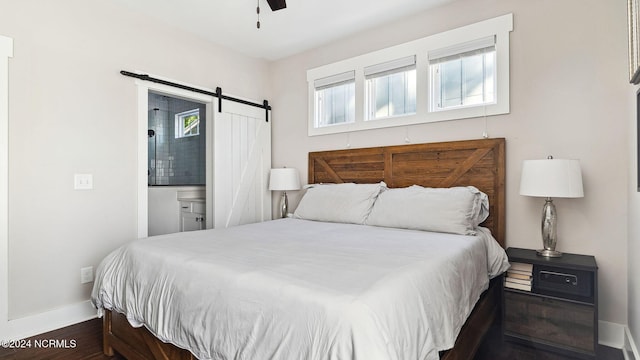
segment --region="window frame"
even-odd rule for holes
[[[315,80],[314,83],[314,120],[313,127],[320,128],[343,125],[354,123],[355,119],[355,107],[353,110],[353,114],[350,114],[348,106],[345,107],[344,112],[345,116],[348,120],[343,122],[335,123],[328,123],[318,127],[318,123],[322,122],[322,111],[324,106],[317,106],[321,100],[320,92],[330,89],[333,89],[347,85],[353,85],[354,89],[353,90],[355,97],[355,73],[352,71],[347,72]],[[352,91],[346,88],[342,91]]]
[[[200,135],[200,108],[190,110],[181,112],[175,114],[175,138],[177,139],[182,138],[186,138]],[[197,133],[193,134],[185,134],[184,120],[187,116],[197,115],[198,117],[197,129]]]
[[[380,64],[371,65],[364,68],[364,75],[365,93],[364,97],[365,115],[364,117],[365,121],[374,121],[413,115],[416,113],[416,103],[414,102],[412,111],[394,115],[390,114],[383,116],[377,116],[373,113],[375,100],[377,94],[374,88],[374,80],[393,76],[399,74],[404,74],[404,87],[403,91],[408,91],[402,95],[406,98],[409,94],[408,83],[407,85],[409,72],[415,72],[415,76],[414,83],[415,87],[414,92],[417,92],[417,72],[415,55],[402,58]],[[392,96],[390,92],[387,100],[391,100]],[[388,101],[387,106],[392,105]],[[417,101],[417,95],[414,101]]]
[[[412,41],[312,69],[307,70],[308,94],[308,135],[312,136],[380,128],[463,119],[505,114],[510,113],[509,76],[509,34],[513,29],[513,14],[507,14]],[[430,92],[431,77],[429,69],[428,52],[457,45],[489,36],[495,36],[496,53],[495,57],[496,67],[495,77],[496,103],[434,111],[430,111],[431,91]],[[416,57],[416,114],[410,114],[367,120],[365,68],[413,55]],[[351,123],[339,124],[323,127],[315,127],[315,92],[314,81],[350,71],[355,72],[355,121]]]
[[[430,79],[429,86],[430,91],[429,108],[430,112],[448,111],[453,109],[460,108],[491,105],[496,103],[497,86],[496,81],[496,58],[495,36],[489,37],[452,47],[433,51],[428,54]],[[486,83],[487,61],[486,55],[492,54],[491,68],[493,76],[491,77],[492,83],[490,94],[494,95],[492,100],[473,104],[460,104],[447,106],[441,104],[446,101],[443,97],[443,91],[444,89],[441,75],[436,79],[437,73],[442,74],[444,65],[450,64],[454,61],[459,61],[460,79],[459,85],[460,95],[460,102],[464,102],[465,98],[466,83],[465,78],[465,64],[464,60],[470,59],[478,55],[482,55],[482,97],[485,98],[487,85]]]

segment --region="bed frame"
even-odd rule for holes
[[[501,246],[505,248],[505,139],[499,138],[409,145],[313,152],[309,153],[308,183],[340,183],[344,182],[373,183],[383,181],[390,187],[403,187],[415,184],[430,187],[444,187],[473,185],[488,195],[490,206],[490,216],[482,225],[489,228]],[[106,310],[103,320],[103,350],[105,355],[112,356],[115,350],[130,360],[196,360],[190,352],[158,340],[146,328],[132,328],[124,315]],[[441,353],[441,360],[472,359],[484,336],[499,314],[501,276],[491,281],[489,288],[481,297],[457,338],[454,348]]]

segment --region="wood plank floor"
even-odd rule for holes
[[[124,360],[121,356],[108,357],[102,354],[102,328],[100,319],[94,319],[27,339],[31,341],[30,348],[16,349],[0,347],[0,360],[104,360],[108,359],[117,360]],[[536,350],[532,348],[503,342],[499,326],[493,326],[485,342],[481,346],[475,360],[562,360],[570,358]],[[622,350],[600,346],[598,353],[598,360],[623,360]]]
[[[14,349],[8,348],[0,348],[0,360],[103,360],[107,359],[118,360],[124,360],[124,358],[119,356],[109,357],[102,354],[102,324],[101,319],[94,319],[77,324],[33,337],[27,340],[31,340],[31,348],[26,348]],[[60,347],[40,347],[41,343],[36,343],[36,340],[45,340],[45,345],[50,340],[62,340],[61,345],[66,339],[66,344],[68,348]],[[70,347],[73,346],[72,340],[75,340],[75,347]]]

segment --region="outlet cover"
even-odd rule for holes
[[[93,268],[94,267],[90,266],[89,267],[85,267],[80,269],[80,279],[82,284],[93,282]]]

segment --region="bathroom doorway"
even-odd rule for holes
[[[199,120],[205,123],[205,187],[204,206],[187,201],[201,197],[201,187],[195,190],[200,194],[189,192],[193,189],[185,189],[184,193],[174,193],[170,195],[178,204],[180,211],[185,207],[193,210],[192,219],[199,226],[207,229],[228,227],[247,223],[271,220],[271,195],[267,186],[267,182],[271,161],[271,122],[266,120],[270,117],[264,108],[259,108],[242,102],[255,103],[248,99],[241,99],[231,96],[226,100],[214,95],[215,90],[202,88],[202,91],[191,91],[183,87],[193,88],[191,84],[179,83],[177,87],[151,81],[137,80],[138,106],[137,122],[138,146],[137,150],[138,166],[137,184],[138,208],[137,234],[139,239],[149,236],[149,216],[155,205],[149,201],[149,189],[156,190],[171,186],[149,186],[150,169],[149,152],[150,144],[149,117],[156,107],[149,105],[149,94],[153,93],[190,101],[205,105],[205,116]],[[179,222],[189,220],[184,212],[179,212]],[[204,216],[193,215],[204,209]],[[164,79],[168,84],[172,84],[170,79]]]
[[[158,235],[182,231],[203,230],[206,226],[206,104],[160,93],[148,92],[148,161],[148,235]]]

